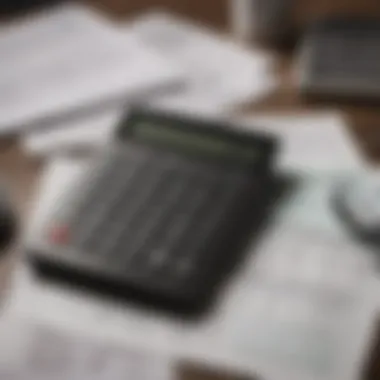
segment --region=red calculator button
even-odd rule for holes
[[[68,226],[62,225],[56,225],[49,229],[49,239],[52,243],[62,245],[67,244],[69,241],[69,230]]]

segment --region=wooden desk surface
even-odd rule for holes
[[[296,110],[301,112],[309,110],[337,109],[341,110],[347,115],[349,128],[367,158],[373,162],[380,159],[380,106],[330,104],[320,105],[305,104],[299,97],[295,89],[291,71],[292,57],[285,55],[278,55],[278,71],[281,82],[277,90],[259,103],[245,105],[241,109],[251,112],[267,110],[272,112],[288,110]],[[33,200],[33,196],[44,162],[25,156],[19,147],[17,140],[0,140],[0,170],[1,180],[8,184],[21,216],[21,222],[25,220]],[[199,11],[205,20],[209,19],[212,23],[221,25],[225,20],[224,11],[213,13],[213,9],[217,9],[218,0],[207,0],[208,8],[202,10],[198,2],[182,2],[182,8],[178,4],[177,0],[171,2],[173,7],[183,11],[189,11],[191,15]],[[233,378],[225,375],[210,374],[200,370],[184,370],[182,378],[186,380],[213,380]],[[373,354],[366,378],[372,380],[380,379],[380,346]],[[126,5],[120,0],[93,0],[101,7],[117,13]],[[5,261],[0,269],[1,282],[6,282],[8,278],[9,259]]]

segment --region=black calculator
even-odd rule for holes
[[[98,290],[181,312],[195,312],[205,308],[215,291],[239,260],[244,241],[259,229],[268,213],[276,186],[272,170],[277,144],[272,137],[244,132],[231,125],[152,110],[134,109],[120,124],[114,144],[93,161],[91,168],[81,181],[70,189],[50,217],[37,244],[29,248],[32,265],[42,275]]]

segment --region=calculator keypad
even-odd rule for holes
[[[208,241],[217,233],[220,223],[226,218],[237,197],[248,184],[248,178],[241,169],[235,167],[230,169],[222,168],[214,164],[206,164],[178,158],[169,153],[151,156],[149,153],[136,155],[130,152],[118,152],[108,157],[106,163],[96,169],[97,173],[92,185],[80,195],[80,199],[72,202],[72,209],[65,213],[64,225],[69,226],[71,239],[69,244],[88,258],[95,258],[105,263],[107,267],[119,273],[132,273],[137,276],[158,276],[161,280],[166,279],[186,280],[196,273],[197,267],[203,263],[204,249]]]
[[[260,216],[260,209],[266,202],[266,187],[260,175],[240,164],[193,158],[173,152],[132,144],[127,150],[124,145],[103,155],[76,187],[75,186],[53,214],[47,227],[49,240],[46,248],[47,260],[58,260],[61,268],[77,268],[77,273],[96,277],[103,281],[112,281],[116,285],[157,297],[182,303],[203,302],[229,261],[227,257],[239,254],[230,249],[230,242],[241,240],[235,227],[244,223],[247,212]]]
[[[304,69],[306,92],[318,95],[330,95],[361,97],[378,97],[380,76],[379,54],[380,32],[380,24],[374,20],[348,20],[333,20],[329,22],[318,24],[313,32],[309,33],[305,38],[303,54],[301,56],[307,58],[301,62],[305,65]]]
[[[379,56],[377,45],[380,40],[380,34],[372,37],[371,33],[363,34],[355,36],[335,36],[335,38],[325,38],[322,44],[318,48],[318,55],[324,57],[323,60],[316,60],[315,65],[318,73],[326,75],[338,75],[345,78],[347,77],[352,80],[352,76],[357,73],[356,77],[370,78],[375,79],[380,78],[380,65],[377,64]]]

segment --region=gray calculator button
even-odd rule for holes
[[[207,239],[211,238],[218,228],[220,220],[223,220],[228,209],[236,197],[235,191],[226,187],[223,191],[223,187],[221,185],[218,192],[213,193],[214,202],[210,201],[208,207],[204,208],[203,212],[199,215],[200,221],[188,229],[190,233],[186,235],[180,243],[183,248],[178,250],[179,253],[172,264],[177,268],[173,271],[182,276],[191,274],[191,269],[199,265],[203,259],[204,247]]]
[[[104,203],[112,199],[113,194],[117,192],[117,186],[122,184],[119,178],[113,176],[111,177],[105,177],[100,180],[94,187],[95,188],[92,192],[85,194],[85,198],[82,204],[78,208],[72,222],[73,227],[77,226],[80,228],[84,227],[86,220],[90,220],[99,213],[106,203]],[[105,188],[104,183],[108,184],[107,188]]]
[[[190,189],[191,195],[188,195],[188,199],[184,203],[184,205],[177,210],[173,218],[170,223],[171,227],[168,231],[166,240],[166,244],[171,248],[178,242],[181,236],[186,233],[187,229],[190,224],[205,205],[205,204],[208,199],[207,194],[207,190],[202,192],[202,189],[196,189],[194,190]]]
[[[152,249],[149,254],[149,260],[148,264],[149,266],[154,268],[161,267],[164,263],[166,260],[168,256],[168,251],[165,249]]]
[[[170,209],[171,205],[177,202],[178,198],[182,192],[184,192],[186,188],[183,183],[179,181],[175,182],[176,172],[170,172],[162,175],[163,184],[162,188],[153,192],[150,199],[145,206],[146,215],[140,215],[140,224],[136,226],[136,235],[135,235],[132,243],[127,246],[128,251],[127,260],[123,262],[126,266],[130,265],[132,260],[138,255],[143,254],[142,251],[146,242],[154,232],[156,228],[160,228],[160,222],[165,216],[166,210]]]
[[[76,243],[80,246],[86,243],[94,235],[97,228],[101,226],[102,222],[104,221],[104,217],[108,209],[112,205],[112,200],[118,191],[118,187],[121,183],[112,183],[113,186],[109,188],[106,196],[102,197],[102,202],[97,203],[93,203],[91,212],[88,212],[85,218],[81,220],[81,225],[78,226],[76,230],[77,236]]]
[[[118,177],[111,183],[106,183],[99,187],[103,193],[96,196],[92,197],[89,203],[92,204],[91,209],[87,212],[80,210],[81,213],[78,218],[80,222],[75,231],[76,237],[76,243],[78,247],[86,247],[91,237],[103,236],[104,238],[105,234],[101,230],[108,221],[106,217],[110,209],[112,209],[114,203],[118,201],[121,193],[128,196],[128,191],[132,184],[138,184],[138,176],[142,165],[137,165],[130,170],[122,177]],[[95,233],[97,230],[98,234]]]
[[[196,262],[190,257],[186,257],[179,261],[175,268],[176,275],[180,278],[186,278],[191,275],[195,267]]]
[[[109,251],[109,255],[115,259],[115,264],[117,265],[133,256],[131,249],[139,238],[138,234],[139,221],[144,219],[145,213],[150,211],[148,206],[149,200],[154,200],[155,190],[162,180],[162,173],[154,169],[147,177],[144,173],[145,178],[138,188],[140,189],[135,200],[125,211],[125,217],[120,225],[120,229],[114,232],[115,238],[107,248]]]
[[[187,187],[183,193],[178,206],[174,208],[173,212],[165,224],[166,228],[161,234],[157,241],[150,242],[145,249],[147,250],[146,257],[147,265],[152,266],[154,270],[162,276],[165,272],[169,277],[173,277],[173,271],[176,271],[175,264],[180,251],[183,248],[180,243],[184,235],[189,234],[189,227],[197,217],[201,210],[206,205],[208,188],[206,180],[198,181],[198,186],[193,178],[192,187]]]

